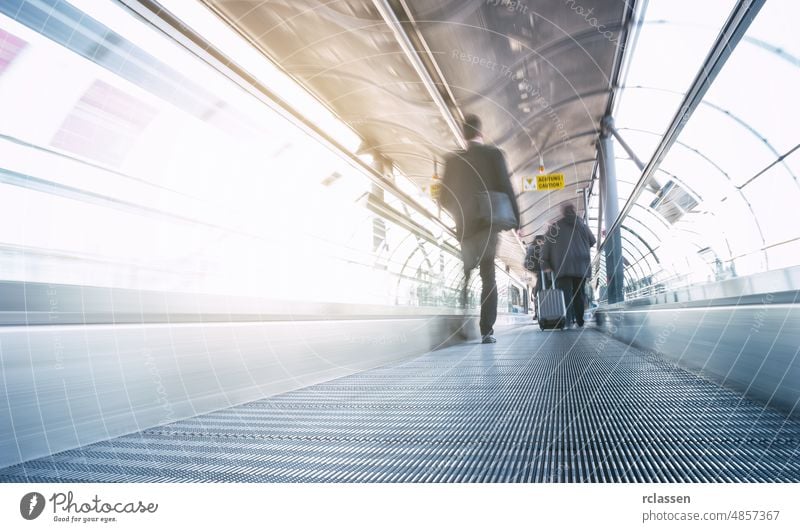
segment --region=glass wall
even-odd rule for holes
[[[262,297],[279,300],[456,307],[463,275],[455,241],[430,216],[413,210],[389,192],[378,191],[362,171],[227,77],[113,3],[96,2],[102,22],[64,1],[10,0],[0,3],[0,261],[3,280]],[[517,284],[498,269],[498,282]]]
[[[791,215],[800,203],[800,125],[800,108],[795,100],[800,88],[800,47],[793,21],[800,17],[800,4],[789,0],[771,0],[764,5],[649,182],[622,224],[626,300],[685,286],[718,281],[800,265],[800,229]],[[650,1],[642,24],[639,45],[635,50],[617,114],[617,128],[641,159],[647,161],[671,119],[732,6],[732,1],[693,3],[681,11],[681,2]],[[641,173],[618,144],[616,149],[621,208]],[[597,217],[598,200],[593,198],[593,218]],[[665,54],[678,54],[667,62]]]

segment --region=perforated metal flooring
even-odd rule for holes
[[[0,481],[181,482],[350,482],[474,482],[499,481],[546,482],[620,481],[713,482],[800,481],[800,424],[743,399],[737,395],[593,331],[542,332],[530,326],[501,335],[496,345],[463,344],[344,378],[21,464],[0,471]]]

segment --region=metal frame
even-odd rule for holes
[[[612,116],[617,102],[617,94],[621,79],[626,76],[632,55],[628,55],[627,62],[626,61],[625,51],[629,49],[635,49],[635,44],[638,39],[641,29],[640,25],[635,25],[637,12],[641,18],[646,10],[649,0],[624,0],[626,9],[624,13],[622,29],[626,37],[618,39],[618,44],[611,77],[609,87],[611,94],[604,116]],[[631,38],[631,28],[635,30]]]
[[[203,37],[187,27],[153,0],[119,0],[122,5],[160,31],[164,33],[191,52],[296,125],[330,147],[350,164],[362,172],[377,186],[393,195],[442,229],[446,235],[455,238],[455,231],[414,199],[396,186],[393,181],[359,158],[357,154],[350,151],[295,109],[274,92],[250,75],[231,58],[227,57]],[[245,35],[240,35],[255,48],[262,52],[266,60],[270,60],[268,55],[254,42]],[[218,17],[235,27],[225,16],[209,6]],[[446,250],[460,258],[460,253],[449,245],[445,245]],[[459,126],[455,137],[463,142]],[[420,232],[423,237],[428,238],[427,230],[421,228]],[[515,234],[523,253],[525,248]],[[286,72],[280,65],[275,64],[276,69]],[[409,219],[407,223],[418,225]],[[505,273],[505,268],[497,268]],[[523,282],[518,282],[519,286],[524,286]],[[512,276],[512,281],[517,282]]]
[[[604,116],[613,116],[617,103],[617,97],[618,89],[623,85],[620,81],[627,77],[627,73],[632,59],[632,54],[624,54],[629,49],[634,50],[641,31],[641,25],[636,21],[643,19],[649,0],[626,0],[626,5],[624,31],[624,39],[619,39],[620,45],[617,50],[611,78],[609,82],[609,88],[611,92]],[[591,173],[591,182],[588,188],[588,198],[592,195],[595,177],[599,172],[599,153]],[[598,218],[597,238],[598,246],[601,240],[602,232],[602,214]],[[600,213],[604,207],[603,198],[600,196]]]
[[[736,188],[740,190],[742,189],[776,165],[783,162],[786,158],[792,154],[797,150],[800,149],[800,144],[797,144],[792,148],[777,159],[758,172],[744,183]]]
[[[605,116],[601,123],[602,131],[597,143],[598,152],[599,180],[600,191],[604,200],[604,216],[606,220],[616,220],[619,215],[617,199],[619,195],[617,189],[616,164],[613,140],[610,130],[614,119],[610,116]],[[609,303],[615,303],[624,299],[624,278],[625,270],[623,262],[621,224],[607,230],[605,240],[610,240],[611,244],[605,248],[607,296]],[[601,250],[599,245],[596,256],[600,256]]]
[[[751,125],[737,115],[727,109],[708,101],[703,100],[700,105],[706,106],[726,116],[745,129],[760,142],[764,144],[768,150],[772,152],[778,160],[775,162],[782,162],[784,157],[789,154],[781,155],[768,139]],[[678,91],[654,87],[638,85],[622,87],[625,89],[631,89],[655,91],[660,92],[677,95],[683,95]],[[789,166],[784,163],[784,167],[793,179],[798,187],[800,187],[800,181]],[[640,131],[653,134],[658,134],[645,130],[641,130],[630,128],[621,128],[621,130]],[[746,185],[738,185],[738,188],[742,188]]]
[[[413,44],[403,28],[394,10],[387,0],[373,0],[373,4],[393,33],[398,44],[420,79],[425,88],[457,142],[462,149],[466,148],[467,144],[462,135],[460,124],[439,91],[426,66],[422,61]],[[410,12],[405,15],[410,17]]]
[[[446,94],[452,108],[457,114],[456,118],[461,122],[464,118],[463,114],[456,101],[456,99],[442,71],[434,57],[434,55],[423,36],[409,6],[405,0],[394,0],[399,3],[408,22],[414,33],[416,40],[423,49],[425,53],[425,58],[436,75],[437,79],[437,84]]]
[[[733,9],[685,96],[677,113],[673,118],[662,139],[643,171],[641,176],[627,202],[605,234],[610,235],[619,226],[662,161],[682,131],[685,125],[701,101],[718,74],[742,38],[766,0],[739,0]],[[594,262],[598,261],[600,256],[599,251],[606,247],[607,238],[600,243]]]
[[[659,236],[657,232],[641,219],[636,217],[632,211],[626,218],[631,220],[640,226],[644,229],[650,232],[655,238],[656,242],[660,244]],[[663,223],[668,231],[670,227],[666,221],[652,214],[652,212],[644,210],[646,212],[652,216],[653,216],[654,220]],[[620,226],[630,229],[630,225],[623,224]]]
[[[534,202],[523,209],[520,210],[520,215],[530,210],[542,202],[548,199],[553,192],[549,192],[543,196],[539,199]],[[582,183],[588,183],[591,181],[587,179],[588,180],[582,180],[566,184],[564,190],[568,187],[575,186]],[[573,201],[572,199],[568,199],[557,202],[549,207],[550,208],[557,207],[569,201]]]
[[[636,164],[640,171],[643,171],[645,166],[643,162],[640,160],[631,147],[627,144],[614,125],[613,120],[611,120],[605,125],[608,130],[614,137],[629,156],[632,161]]]
[[[620,225],[621,229],[628,232],[644,245],[648,252],[649,253],[641,253],[642,250],[635,246],[634,245],[634,249],[643,257],[649,254],[652,254],[657,264],[661,262],[655,252],[659,248],[654,248],[650,246],[647,242],[638,232],[634,230],[629,226],[625,225]]]
[[[734,184],[730,175],[726,172],[702,152],[696,148],[683,142],[675,140],[675,144],[688,150],[700,157],[709,164],[729,182],[731,188],[731,192],[738,195],[747,206],[759,235],[763,244],[766,245],[766,239],[757,216],[750,201],[742,191],[742,187]],[[702,197],[697,193],[680,177],[663,168],[659,167],[656,171],[661,172],[667,175],[695,197],[702,199]],[[651,131],[641,129],[625,128],[621,128],[624,130],[632,131],[655,136],[661,135]],[[776,164],[780,161],[774,161],[772,165]]]
[[[253,77],[236,63],[235,58],[229,58],[203,37],[188,27],[153,0],[118,0],[122,5],[157,29],[165,34],[268,106],[342,156],[345,161],[360,171],[376,185],[392,194],[444,230],[446,234],[455,238],[454,230],[428,211],[425,207],[399,188],[391,181],[359,158],[357,154],[350,151],[322,129],[305,117],[277,94]],[[248,40],[253,47],[262,52],[266,60],[270,60],[268,55],[253,40],[242,34],[242,38]],[[220,19],[231,24],[227,18],[209,6]],[[276,69],[286,72],[279,65],[275,64]]]

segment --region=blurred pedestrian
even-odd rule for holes
[[[584,285],[586,280],[590,275],[590,248],[596,243],[596,239],[583,220],[577,216],[575,206],[571,203],[565,203],[562,208],[562,218],[549,227],[542,256],[543,260],[543,269],[547,271],[552,270],[555,274],[557,287],[563,291],[565,300],[567,302],[566,327],[570,329],[574,320],[578,327],[583,327],[585,307],[584,294]]]
[[[519,211],[511,184],[504,155],[497,147],[484,143],[481,120],[476,115],[466,115],[463,127],[463,135],[468,144],[466,149],[453,153],[446,159],[442,185],[441,204],[454,218],[464,264],[465,280],[462,295],[462,303],[466,306],[468,285],[472,270],[478,266],[482,283],[481,297],[480,328],[482,343],[496,343],[493,327],[497,316],[498,298],[494,264],[498,233],[502,230],[519,228]]]

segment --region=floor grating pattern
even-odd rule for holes
[[[380,368],[17,465],[0,471],[0,482],[18,482],[800,482],[800,423],[741,398],[736,394],[593,331],[542,332],[528,326],[501,335],[497,344],[455,346]]]

